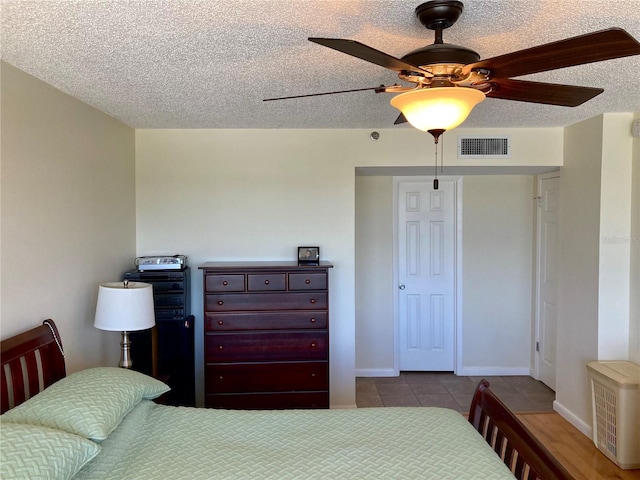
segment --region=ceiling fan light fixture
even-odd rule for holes
[[[485,99],[485,94],[477,89],[464,87],[433,87],[411,91],[397,95],[390,100],[391,105],[401,111],[409,123],[418,129],[426,132],[434,129],[451,130],[464,122],[474,107]]]

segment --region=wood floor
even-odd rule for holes
[[[525,413],[515,413],[522,421],[559,460],[577,480],[640,480],[640,470],[621,470],[597,449],[591,440],[553,410],[554,392],[540,382],[529,377],[510,377],[490,377],[491,387],[512,411]],[[411,406],[435,406],[456,409],[466,416],[478,378],[457,376],[451,373],[415,372],[403,372],[397,377],[356,378],[356,403],[359,408],[374,407]]]
[[[597,449],[591,440],[579,431],[557,413],[548,413],[530,413],[518,414],[518,417],[554,455],[577,480],[602,480],[607,479],[632,480],[640,480],[640,470],[624,470],[620,469]]]

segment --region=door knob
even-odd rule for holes
[[[406,288],[405,285],[406,284],[399,284],[398,288],[401,290],[404,290]]]

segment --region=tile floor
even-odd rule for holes
[[[446,372],[401,372],[400,377],[357,377],[356,382],[356,399],[357,407],[432,406],[451,408],[465,413],[468,412],[474,390],[481,377],[462,377]],[[553,411],[552,405],[556,394],[544,384],[528,376],[508,376],[504,377],[487,377],[492,389],[513,412],[542,412]]]

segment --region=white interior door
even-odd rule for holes
[[[537,331],[536,354],[539,380],[554,390],[556,389],[557,309],[557,261],[558,210],[559,198],[559,173],[541,175],[538,179],[538,236],[537,243],[538,247],[537,286]]]
[[[420,182],[410,181],[398,183],[398,270],[399,368],[405,371],[454,371],[455,293],[455,182],[441,180],[439,190],[433,190],[432,181]]]

